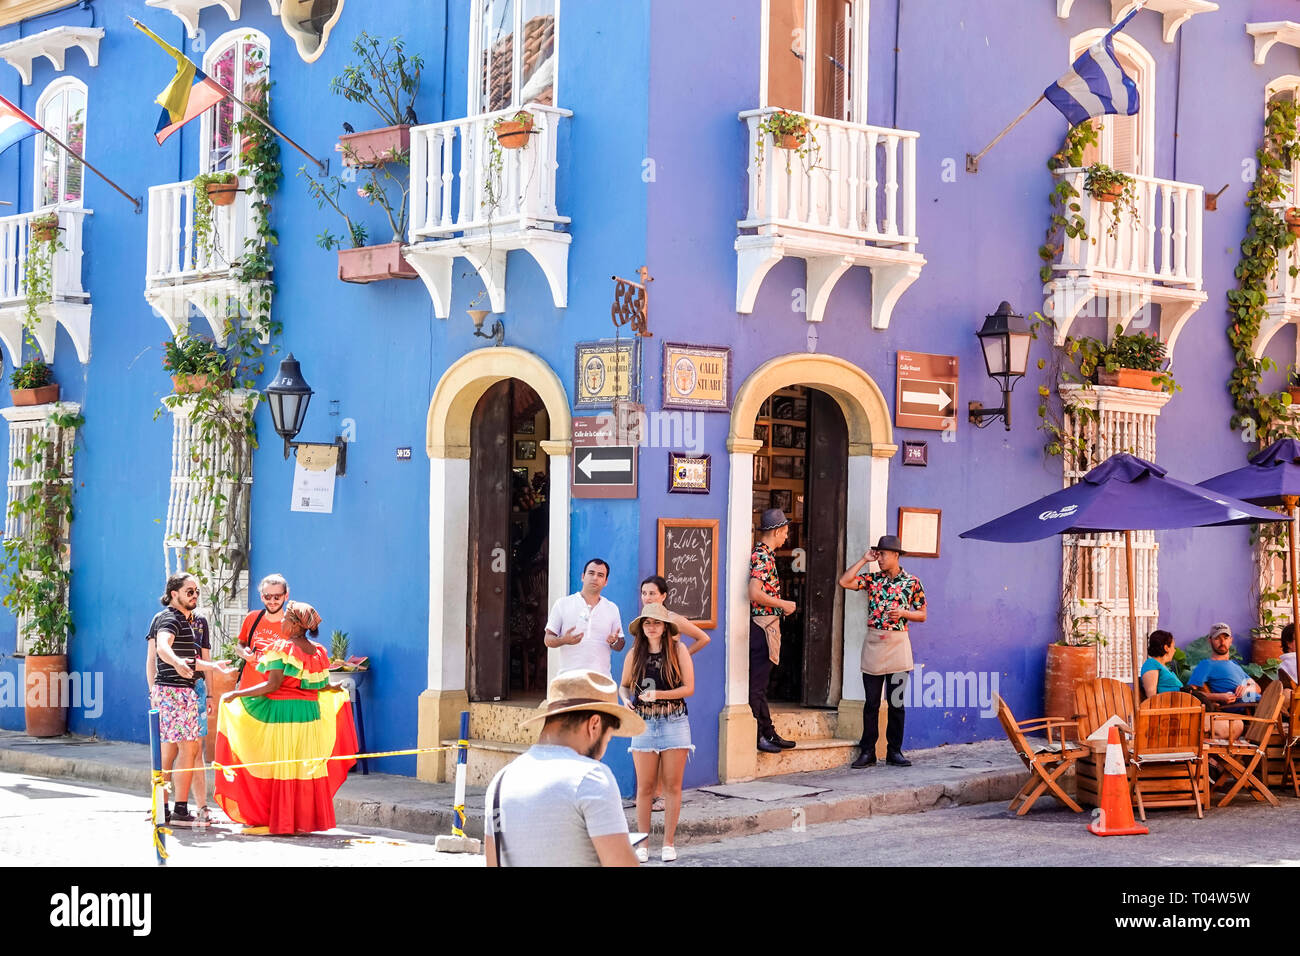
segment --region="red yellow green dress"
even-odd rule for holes
[[[356,754],[357,744],[348,694],[321,690],[329,685],[329,655],[321,645],[313,643],[314,653],[306,657],[290,639],[273,641],[258,661],[257,670],[265,674],[278,669],[284,676],[280,688],[264,696],[235,698],[220,704],[216,748],[216,802],[231,819],[250,826],[267,827],[271,833],[287,834],[329,830],[336,825],[332,798],[345,779],[352,760],[321,761],[323,757]],[[298,762],[229,770],[224,766],[290,759]]]

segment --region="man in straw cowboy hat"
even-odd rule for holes
[[[795,747],[796,743],[777,736],[767,700],[767,689],[772,667],[779,663],[781,634],[780,623],[782,615],[793,613],[796,608],[795,602],[780,598],[780,584],[774,553],[785,544],[789,533],[788,520],[780,508],[771,508],[762,513],[759,526],[759,540],[752,551],[749,587],[751,627],[750,636],[749,705],[758,725],[757,744],[758,751],[775,753]]]
[[[600,762],[611,736],[630,737],[644,733],[646,724],[636,713],[619,703],[617,685],[605,674],[586,669],[560,672],[551,683],[540,713],[520,723],[521,727],[543,722],[538,742],[494,777],[484,798],[487,866],[636,866],[638,862],[630,841],[619,789],[611,770]]]
[[[859,769],[875,765],[878,734],[878,713],[882,690],[887,690],[888,713],[886,731],[888,764],[907,767],[912,764],[902,753],[904,722],[904,696],[908,672],[914,668],[908,626],[909,622],[924,622],[926,618],[926,597],[920,580],[904,571],[899,562],[905,552],[897,536],[885,535],[840,577],[839,583],[845,590],[867,590],[867,628],[860,659],[865,695],[860,757],[851,765]],[[879,571],[865,571],[865,565],[874,560],[878,562]]]

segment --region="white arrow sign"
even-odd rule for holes
[[[907,403],[924,405],[931,404],[936,406],[936,411],[943,411],[951,402],[951,397],[945,392],[941,390],[934,392],[911,392],[904,390],[902,394],[903,401]]]
[[[627,458],[619,460],[596,460],[592,454],[588,453],[586,457],[578,463],[578,467],[587,478],[591,478],[594,472],[630,472],[632,465],[631,460]]]

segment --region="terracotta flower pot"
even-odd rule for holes
[[[61,387],[56,383],[31,389],[10,389],[11,399],[15,406],[30,406],[58,402]]]
[[[493,128],[499,144],[506,149],[518,149],[527,145],[529,136],[533,128],[533,123],[530,116],[526,121],[506,120],[498,121]]]
[[[1107,187],[1101,187],[1090,193],[1094,198],[1103,203],[1115,203],[1122,195],[1124,188],[1122,184],[1115,184]]]
[[[793,151],[802,148],[807,138],[807,129],[805,125],[792,132],[782,134],[777,144],[780,148]]]
[[[1285,221],[1289,230],[1293,235],[1300,236],[1300,208],[1292,207],[1285,212]]]
[[[1300,386],[1292,386],[1288,388],[1291,399],[1293,405],[1300,407]]]
[[[1264,664],[1271,658],[1281,658],[1281,638],[1275,638],[1253,637],[1251,659],[1253,663]]]
[[[1125,368],[1121,368],[1112,373],[1099,369],[1097,373],[1098,384],[1105,386],[1114,386],[1154,391],[1162,391],[1162,386],[1152,381],[1153,376],[1159,373]]]
[[[344,165],[366,168],[381,166],[395,161],[410,149],[410,125],[398,125],[341,136],[339,141]]]
[[[58,676],[67,673],[67,655],[28,655],[25,659],[25,719],[27,735],[35,737],[52,737],[65,735],[67,729],[67,700],[63,696],[68,686],[67,680]]]
[[[239,189],[238,182],[225,183],[215,182],[208,182],[205,187],[208,199],[215,206],[228,206],[234,203]]]
[[[203,390],[213,383],[221,386],[228,382],[226,375],[216,376],[206,374],[195,374],[179,373],[171,377],[175,394],[192,394]]]
[[[31,236],[34,241],[43,242],[51,242],[56,238],[59,230],[57,216],[48,218],[32,220],[31,225]]]
[[[1047,656],[1045,680],[1045,703],[1044,716],[1071,718],[1074,713],[1074,690],[1077,682],[1091,680],[1097,677],[1097,645],[1081,645],[1075,646],[1052,644],[1047,647]]]
[[[402,242],[394,242],[380,245],[338,250],[338,278],[343,281],[362,284],[394,278],[415,279],[418,275],[401,254]]]

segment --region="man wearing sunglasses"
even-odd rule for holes
[[[259,590],[265,609],[249,612],[241,625],[236,652],[242,661],[238,690],[261,683],[266,677],[256,670],[256,664],[269,645],[281,637],[280,623],[283,619],[289,592],[287,581],[281,574],[273,573],[262,579]]]

